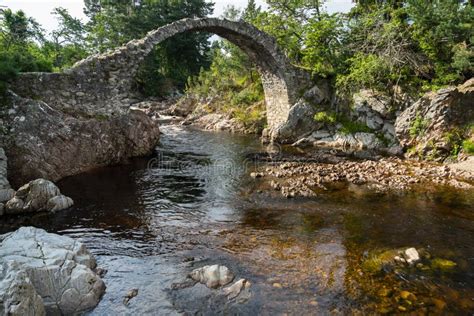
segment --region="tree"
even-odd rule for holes
[[[87,48],[85,26],[79,19],[72,17],[66,9],[58,7],[54,9],[52,13],[58,19],[59,25],[57,29],[51,32],[51,41],[46,42],[43,46],[44,51],[53,61],[53,65],[57,68],[63,68],[72,66],[76,62],[86,57],[89,52]]]
[[[1,16],[0,21],[0,98],[3,98],[9,81],[15,78],[16,74],[23,71],[52,71],[52,65],[48,59],[42,54],[40,44],[44,42],[44,36],[38,23],[33,19],[27,17],[23,11],[14,12],[9,9],[0,11]]]
[[[430,78],[436,83],[443,84],[451,84],[472,77],[474,70],[474,55],[473,51],[474,29],[474,6],[466,1],[444,0],[425,1],[417,0],[407,0],[406,9],[411,22],[411,32],[413,39],[417,41],[421,50],[428,58],[433,66],[433,71]]]
[[[149,31],[177,20],[188,17],[205,17],[212,13],[214,5],[203,0],[187,0],[165,1],[148,0],[136,1],[101,1],[89,0],[86,4],[86,12],[92,21],[87,25],[89,31],[88,42],[100,52],[120,45],[130,40],[143,37]],[[189,76],[198,74],[201,67],[208,67],[210,63],[208,53],[210,48],[208,40],[210,34],[200,33],[176,35],[172,40],[164,42],[157,46],[148,57],[141,68],[137,79],[138,89],[148,95],[160,95],[165,87],[173,86],[179,88],[183,88]]]

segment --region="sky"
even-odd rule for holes
[[[87,20],[82,11],[83,5],[83,0],[0,0],[0,6],[5,6],[13,10],[23,10],[27,15],[36,19],[48,33],[57,28],[57,22],[50,12],[56,7],[62,7],[68,9],[71,15],[79,18],[84,21]],[[214,16],[220,16],[226,7],[230,5],[243,8],[247,5],[247,0],[214,0],[215,5]],[[352,6],[352,0],[329,0],[326,5],[327,11],[331,13],[336,12],[347,12]],[[256,0],[257,4],[264,6],[266,1],[260,0]]]

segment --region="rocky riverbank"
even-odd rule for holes
[[[84,115],[80,110],[74,111],[52,106],[41,101],[19,97],[12,92],[9,107],[2,111],[1,116],[5,125],[0,138],[0,148],[3,144],[8,160],[8,167],[10,183],[17,187],[37,178],[43,178],[54,181],[98,167],[121,163],[131,157],[149,155],[159,141],[159,127],[154,121],[141,111],[118,112],[110,115]]]
[[[412,189],[428,189],[434,186],[450,186],[458,189],[469,190],[474,190],[474,173],[444,165],[415,161],[407,161],[394,157],[381,157],[368,160],[352,160],[345,157],[340,157],[330,153],[312,154],[310,159],[295,157],[288,157],[280,161],[271,163],[250,174],[253,178],[261,178],[262,184],[261,189],[272,189],[278,191],[287,198],[296,197],[308,197],[317,196],[329,190],[335,190],[348,187],[356,191],[358,187],[376,193],[400,193],[407,192]]]

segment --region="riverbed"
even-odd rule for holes
[[[73,198],[75,207],[60,213],[11,218],[1,225],[2,233],[23,225],[31,225],[76,238],[85,243],[98,260],[99,267],[107,270],[104,279],[108,289],[99,305],[87,314],[100,315],[250,314],[274,315],[279,314],[312,315],[317,314],[397,313],[401,312],[471,314],[474,310],[474,195],[472,191],[444,188],[399,194],[378,194],[346,187],[315,196],[289,199],[269,190],[262,189],[261,179],[249,176],[262,165],[261,153],[271,152],[264,157],[271,160],[275,148],[263,147],[256,137],[207,132],[172,125],[162,127],[162,138],[153,158],[134,160],[128,165],[103,168],[62,180],[58,185],[63,193]],[[192,269],[208,264],[223,264],[233,271],[237,279],[245,278],[251,282],[250,295],[231,300],[202,285],[186,286],[186,276]],[[366,268],[368,260],[388,251],[413,247],[429,254],[430,258],[452,263],[446,270],[425,261],[423,267],[383,267],[380,271]],[[130,289],[138,289],[138,295],[125,304],[123,298]]]

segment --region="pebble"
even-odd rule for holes
[[[413,247],[405,250],[404,255],[405,253],[405,258],[407,262],[407,263],[412,264],[420,260],[420,257],[418,251],[414,248]]]
[[[409,190],[415,185],[426,183],[433,183],[450,186],[461,189],[474,189],[470,182],[474,181],[474,174],[452,170],[448,175],[444,169],[432,164],[413,161],[405,162],[398,158],[382,158],[376,161],[366,160],[361,162],[349,161],[345,158],[337,157],[328,154],[311,158],[311,163],[303,160],[291,162],[282,162],[266,167],[266,174],[272,176],[269,183],[272,188],[280,191],[284,197],[311,196],[316,196],[315,189],[326,189],[325,185],[340,182],[344,182],[356,185],[365,185],[372,190],[382,193],[392,191],[400,192]],[[410,253],[411,262],[417,261],[415,253]],[[258,177],[259,172],[252,172],[251,177]],[[430,188],[429,184],[426,188]]]
[[[404,290],[400,292],[400,297],[405,300],[416,301],[417,298],[416,297],[413,293]]]

